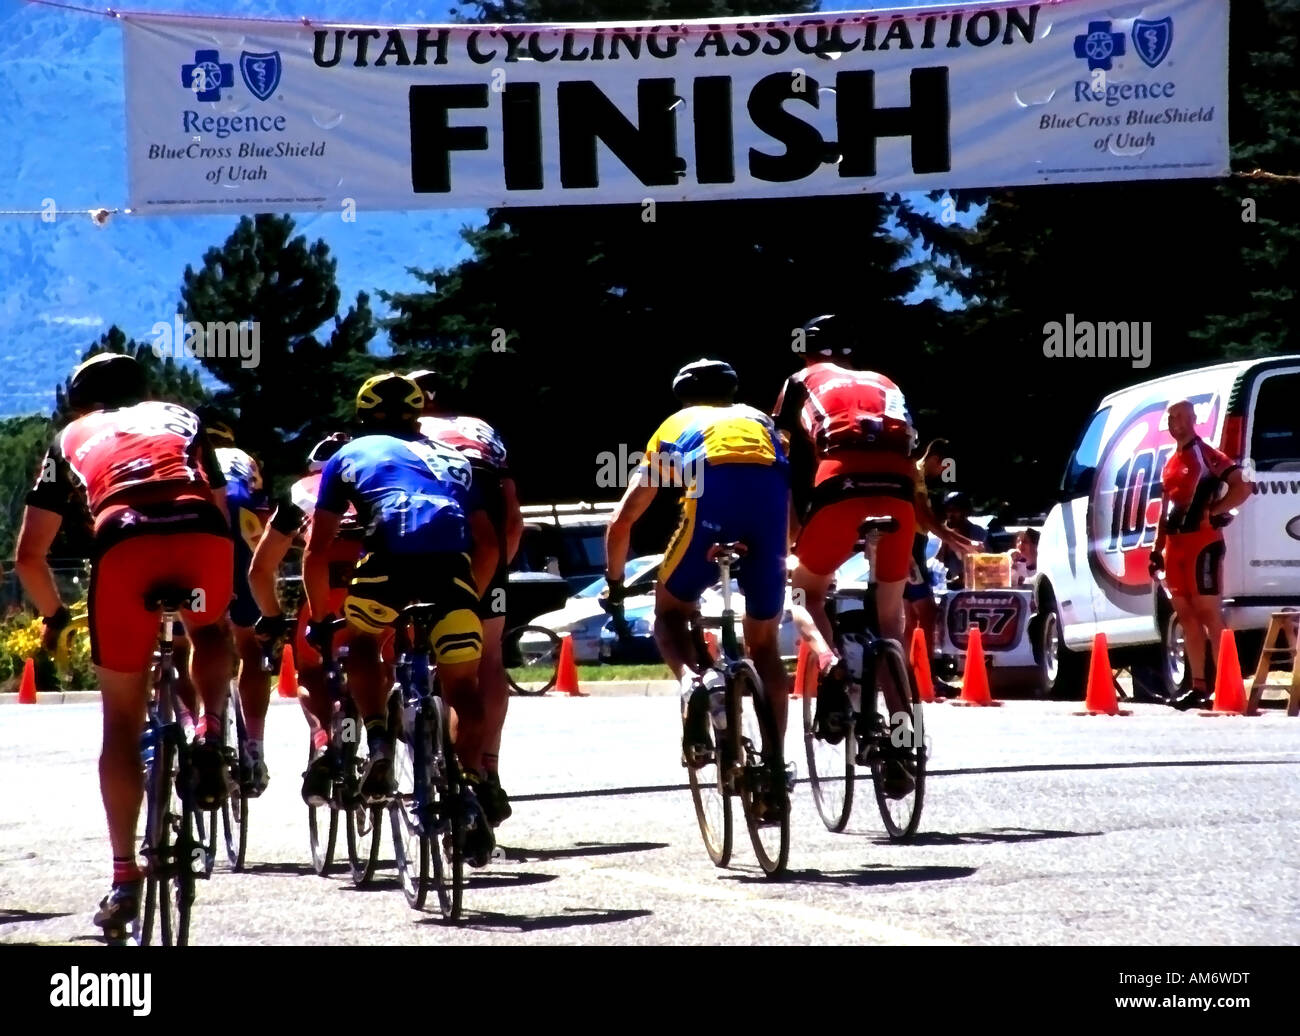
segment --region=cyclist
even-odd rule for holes
[[[802,606],[792,609],[801,632],[818,659],[817,734],[833,745],[844,738],[848,724],[847,672],[836,652],[825,601],[836,570],[853,556],[861,524],[868,516],[890,516],[897,520],[897,530],[880,536],[871,572],[880,635],[902,642],[904,630],[903,592],[908,576],[915,523],[914,502],[916,469],[911,457],[916,438],[901,390],[885,375],[849,367],[855,343],[842,318],[824,314],[803,325],[805,368],[790,377],[781,390],[773,414],[776,426],[789,437],[795,507],[791,516],[791,546],[799,561],[792,578],[792,593]],[[914,781],[897,760],[891,760],[885,783],[887,793],[900,798],[910,791]],[[885,696],[891,715],[911,711],[905,689],[886,687]]]
[[[269,773],[264,758],[263,738],[270,697],[270,682],[262,670],[262,650],[253,630],[260,614],[249,584],[249,569],[253,554],[262,536],[267,506],[260,467],[254,458],[236,446],[234,433],[229,423],[218,419],[216,414],[199,412],[227,483],[226,503],[235,547],[234,582],[235,593],[228,612],[238,661],[238,686],[247,729],[246,754],[241,760],[241,769],[248,785],[250,798],[260,796],[269,783]]]
[[[424,391],[425,404],[418,426],[425,437],[454,447],[470,461],[473,479],[495,530],[500,556],[491,581],[480,600],[479,615],[483,629],[483,654],[479,670],[479,688],[485,713],[483,759],[485,793],[484,808],[494,828],[513,813],[499,777],[499,751],[509,700],[509,687],[503,655],[509,563],[518,549],[524,527],[514,480],[507,464],[507,451],[496,430],[478,418],[455,414],[446,404],[447,387],[434,371],[418,370],[407,375]]]
[[[710,546],[719,542],[743,541],[748,550],[736,575],[745,599],[744,642],[770,700],[782,739],[785,731],[788,687],[779,649],[778,628],[784,604],[786,577],[786,523],[789,505],[789,473],[785,452],[770,418],[755,408],[734,402],[739,382],[733,368],[723,361],[704,359],[685,365],[674,378],[673,391],[684,407],[664,421],[649,439],[644,458],[616,510],[606,533],[606,599],[617,620],[624,593],[623,580],[632,526],[644,514],[662,487],[684,488],[679,525],[666,548],[656,586],[654,635],[662,656],[680,682],[683,701],[683,760],[693,759],[692,747],[708,740],[708,694],[699,678],[709,660],[697,658],[688,625],[702,592],[719,578],[719,567],[706,557]],[[765,806],[768,813],[780,807],[775,796]]]
[[[233,550],[224,505],[224,479],[196,415],[177,404],[146,400],[144,369],[129,355],[101,352],[78,366],[70,379],[68,401],[76,416],[55,438],[27,500],[17,547],[17,568],[25,590],[45,618],[45,643],[49,649],[70,619],[45,558],[66,516],[78,514],[77,495],[85,494],[94,529],[89,618],[92,658],[101,691],[105,723],[99,776],[113,855],[113,889],[101,902],[95,923],[108,929],[128,925],[138,912],[142,873],[136,862],[136,830],[144,788],[139,743],[146,715],[151,664],[160,622],[146,606],[146,597],[166,585],[194,591],[181,615],[194,648],[189,670],[206,707],[195,731],[193,794],[198,808],[214,809],[225,799],[220,729],[231,675],[229,648],[222,622],[232,591]]]
[[[351,439],[347,434],[337,433],[317,443],[309,455],[306,475],[294,482],[285,495],[277,499],[275,509],[252,558],[249,573],[250,589],[262,614],[255,626],[256,637],[264,647],[284,640],[290,630],[276,593],[276,576],[291,547],[308,542],[322,471],[329,458]],[[303,775],[302,798],[308,805],[323,806],[328,801],[336,761],[329,752],[332,705],[320,655],[304,636],[310,619],[310,609],[305,605],[299,609],[292,647],[299,679],[306,692],[300,702],[309,727],[313,754]],[[329,552],[330,612],[341,612],[355,564],[362,554],[362,530],[357,523],[355,509],[349,508]],[[335,642],[341,645],[349,638],[349,630],[343,629]]]
[[[424,405],[424,393],[412,380],[391,372],[367,379],[358,393],[355,407],[366,432],[345,445],[326,462],[303,563],[305,589],[312,615],[330,621],[329,553],[349,503],[355,507],[365,532],[365,554],[358,563],[342,610],[354,632],[348,659],[349,687],[366,727],[370,755],[360,791],[370,801],[381,801],[392,793],[392,749],[386,727],[388,684],[381,655],[382,641],[388,639],[403,607],[427,599],[440,607],[429,644],[452,715],[452,732],[464,778],[482,809],[483,710],[477,687],[477,672],[482,650],[482,628],[478,617],[479,589],[488,586],[499,559],[495,532],[473,489],[470,464],[459,452],[421,437],[416,420]],[[483,822],[473,824],[473,844],[466,847],[467,863],[485,865],[495,844],[484,810]],[[318,623],[307,630],[307,640],[319,647]]]

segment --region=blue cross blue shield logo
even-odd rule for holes
[[[1160,64],[1169,53],[1172,40],[1172,16],[1157,20],[1135,19],[1131,33],[1134,46],[1141,60],[1149,67],[1154,68]]]
[[[231,64],[221,62],[218,51],[214,49],[196,50],[193,64],[183,64],[181,70],[181,80],[184,87],[194,92],[196,100],[201,102],[220,101],[222,89],[230,89],[233,85],[233,68]]]
[[[1088,70],[1097,70],[1110,71],[1112,67],[1112,58],[1125,55],[1124,34],[1112,32],[1110,20],[1089,21],[1087,33],[1074,37],[1074,53],[1077,58],[1087,58]]]
[[[242,77],[249,90],[261,101],[268,100],[280,83],[282,65],[279,52],[261,53],[241,52],[239,64]]]

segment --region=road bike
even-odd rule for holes
[[[919,825],[924,799],[927,751],[921,698],[910,666],[898,641],[879,637],[873,586],[866,591],[836,590],[828,598],[827,609],[834,632],[835,647],[847,670],[849,713],[833,724],[842,740],[829,741],[816,730],[817,672],[815,665],[808,665],[806,685],[802,688],[804,737],[814,802],[828,831],[843,832],[852,812],[857,765],[870,771],[878,808],[890,840],[905,841],[914,835]],[[891,517],[871,517],[861,523],[856,549],[867,552],[873,573],[875,546],[880,534],[897,530],[897,520]],[[911,706],[888,716],[887,692],[891,688]],[[905,794],[896,793],[903,785],[911,785]],[[888,786],[892,775],[895,795]]]
[[[720,656],[714,657],[705,638],[705,624],[697,611],[689,624],[698,659],[708,660],[708,667],[701,671],[701,681],[709,696],[710,722],[699,727],[708,731],[705,743],[692,745],[683,753],[698,824],[709,856],[718,868],[729,865],[733,847],[733,797],[739,798],[755,855],[765,875],[776,878],[788,864],[790,836],[790,793],[794,781],[783,760],[783,747],[770,701],[753,664],[742,656],[735,631],[731,594],[731,570],[742,560],[746,547],[740,543],[713,544],[707,556],[720,567],[723,604],[720,626]]]
[[[225,800],[220,809],[196,812],[196,828],[198,840],[205,846],[207,875],[211,874],[216,858],[217,827],[220,822],[227,860],[233,872],[241,872],[245,865],[248,831],[248,807],[253,787],[252,774],[240,761],[246,758],[247,730],[237,680],[232,680],[222,727],[222,749],[227,792]]]
[[[351,879],[355,886],[362,887],[371,880],[378,859],[384,805],[366,802],[360,790],[369,754],[362,751],[363,725],[351,695],[347,692],[342,658],[346,656],[346,646],[334,652],[333,635],[348,624],[346,617],[315,624],[322,630],[324,643],[319,647],[331,708],[329,756],[333,763],[330,797],[324,805],[308,807],[308,824],[313,867],[317,875],[326,876],[333,861],[340,815],[344,817]],[[309,767],[314,751],[309,744],[308,763]]]
[[[394,776],[396,789],[389,808],[394,851],[402,889],[409,906],[421,911],[431,888],[436,891],[441,913],[449,920],[461,917],[467,842],[474,824],[485,823],[481,812],[471,807],[467,797],[474,795],[463,779],[452,741],[450,708],[440,692],[436,671],[429,666],[428,643],[438,613],[436,605],[416,603],[402,610],[396,632],[396,679],[389,701],[389,726],[394,748]]]

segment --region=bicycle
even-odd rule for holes
[[[550,690],[558,680],[561,639],[552,629],[534,625],[521,625],[508,630],[503,637],[503,655],[509,684],[515,694],[525,696],[540,696]]]
[[[771,879],[784,871],[789,856],[791,776],[784,765],[782,746],[771,704],[752,662],[742,656],[735,631],[731,597],[731,569],[746,552],[742,543],[713,544],[707,557],[720,565],[723,600],[719,657],[714,658],[705,639],[703,621],[697,612],[689,623],[698,658],[710,663],[701,673],[705,688],[723,695],[722,706],[714,711],[706,742],[683,754],[698,823],[710,860],[720,868],[730,864],[733,837],[732,796],[739,796],[755,855],[764,874]],[[765,808],[775,796],[777,817],[767,816]],[[719,676],[710,688],[709,673]],[[766,753],[757,748],[759,744],[767,746]]]
[[[196,876],[209,874],[204,848],[195,837],[192,792],[193,773],[190,744],[178,719],[178,674],[173,661],[173,631],[181,609],[193,599],[194,591],[165,585],[144,596],[148,611],[161,611],[159,640],[151,672],[151,693],[141,744],[146,804],[144,830],[140,854],[145,860],[145,899],[142,916],[132,922],[131,931],[106,929],[105,934],[110,941],[131,941],[141,946],[152,943],[156,917],[161,945],[187,946]]]
[[[199,811],[196,815],[196,830],[199,841],[205,847],[207,877],[215,867],[218,819],[221,825],[227,860],[233,872],[242,872],[245,866],[248,826],[248,804],[251,797],[252,777],[240,761],[245,757],[247,731],[237,681],[232,679],[222,729],[222,751],[225,764],[226,800],[219,810]]]
[[[812,794],[824,825],[833,833],[842,832],[851,816],[857,765],[870,769],[877,806],[891,841],[911,840],[919,825],[924,797],[927,756],[921,697],[900,643],[878,636],[873,591],[832,591],[827,603],[836,649],[847,668],[849,708],[842,742],[831,744],[815,730],[816,668],[810,665],[810,684],[802,689],[804,734]],[[874,572],[874,548],[880,534],[897,530],[897,518],[869,517],[860,526],[857,548],[867,552]],[[885,679],[908,696],[912,710],[887,717],[878,710],[879,698],[884,695]],[[905,770],[914,782],[912,789],[902,796],[890,797],[886,788],[889,770]]]
[[[463,781],[451,737],[449,706],[441,695],[435,669],[430,669],[428,649],[436,606],[417,602],[402,610],[396,633],[396,680],[389,699],[389,722],[394,750],[395,794],[389,807],[394,850],[403,893],[411,909],[422,910],[431,886],[436,888],[440,910],[447,920],[459,919],[462,906],[467,840],[472,823],[482,822],[482,813],[468,808],[466,797],[474,794]]]
[[[345,690],[345,677],[341,659],[347,650],[344,646],[337,655],[333,648],[333,634],[347,625],[346,617],[317,625],[326,633],[320,651],[331,707],[329,754],[334,763],[329,800],[322,806],[308,805],[309,838],[314,872],[325,877],[333,861],[340,813],[346,818],[346,837],[351,879],[355,887],[363,887],[372,879],[377,861],[381,837],[383,806],[366,802],[360,792],[367,757],[359,754],[362,732],[362,723],[351,695]],[[320,812],[328,809],[328,825],[322,825]],[[310,766],[314,749],[309,745],[308,762]]]

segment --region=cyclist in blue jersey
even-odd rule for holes
[[[330,621],[329,551],[350,504],[364,530],[364,553],[357,565],[342,609],[354,635],[349,644],[348,685],[366,728],[370,756],[360,791],[370,802],[382,801],[392,793],[392,750],[386,727],[386,704],[391,681],[381,653],[402,608],[421,601],[439,606],[429,647],[445,697],[453,712],[452,732],[464,777],[477,799],[482,793],[483,709],[477,686],[477,671],[482,652],[482,629],[478,613],[480,593],[491,581],[499,551],[495,529],[473,489],[470,462],[455,449],[423,438],[416,422],[425,402],[421,388],[405,377],[386,372],[363,383],[355,405],[364,432],[336,452],[325,465],[303,563],[305,589],[312,615]],[[485,864],[494,844],[487,820],[475,826],[484,844],[467,847],[467,862]],[[314,622],[306,637],[317,648],[324,642]]]
[[[686,761],[693,757],[692,747],[707,740],[708,696],[698,676],[709,660],[697,658],[687,624],[704,590],[719,579],[719,566],[706,556],[713,543],[743,541],[747,550],[736,577],[745,599],[743,640],[771,702],[779,733],[784,737],[788,692],[787,677],[779,648],[779,621],[784,608],[789,500],[789,466],[772,418],[755,408],[734,402],[739,380],[729,364],[715,360],[699,360],[680,369],[672,387],[683,408],[665,420],[651,437],[632,483],[617,507],[607,532],[606,602],[616,615],[623,596],[623,578],[632,527],[663,488],[682,490],[680,522],[667,547],[657,577],[654,634],[662,656],[681,683],[684,728],[683,750]],[[779,796],[764,805],[770,811],[779,808]]]

